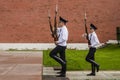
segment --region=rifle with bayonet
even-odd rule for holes
[[[54,37],[53,32],[54,34],[53,28],[51,22],[50,12],[48,10],[49,15],[48,13],[49,24],[52,37]]]
[[[86,11],[85,14],[84,20],[85,28],[86,38],[88,42],[88,45],[91,45],[89,37],[89,35],[86,23],[87,19],[86,15]]]
[[[54,28],[51,23],[51,19],[50,12],[48,12],[48,16],[50,28],[51,34],[52,32],[52,37],[53,37],[55,42],[56,41],[58,40],[57,29],[57,15],[58,11],[57,13],[58,9],[57,4],[56,7],[55,13],[54,24]]]

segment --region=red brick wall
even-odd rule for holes
[[[53,40],[50,35],[50,33],[47,15],[48,15],[47,11],[49,6],[49,9],[50,7],[52,17],[54,17],[54,10],[57,0],[0,0],[0,43],[9,42],[13,43],[13,42],[17,43],[24,42],[30,43],[28,42],[36,43],[36,42],[40,43],[47,42],[45,43],[52,42],[53,42]],[[60,0],[58,1],[59,9],[59,15],[60,15],[69,20],[69,23],[67,24],[69,32],[69,42],[85,42],[86,40],[81,37],[82,33],[84,33],[84,9],[86,9],[87,13],[87,26],[89,27],[90,22],[91,23],[95,24],[98,28],[98,36],[101,42],[105,42],[110,39],[116,39],[116,27],[119,26],[120,26],[120,9],[119,4],[120,6],[120,0]]]

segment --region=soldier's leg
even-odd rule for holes
[[[86,62],[87,61],[95,65],[95,66],[99,66],[98,65],[93,59],[90,58],[94,57],[95,51],[96,53],[96,48],[90,48],[89,52],[86,58]]]
[[[92,69],[92,73],[96,74],[95,73],[95,65],[93,64],[91,64]],[[90,59],[95,60],[94,55],[92,55],[94,56]]]
[[[89,61],[91,60],[90,59],[94,60],[94,54],[92,54],[92,49],[90,48],[88,53],[86,57],[86,61],[87,61],[91,63],[91,70],[92,70],[90,74],[87,75],[91,75],[93,72],[95,75],[95,71],[94,68],[95,70],[94,64]]]
[[[90,48],[88,53],[86,57],[86,61],[89,62],[89,61],[93,56],[91,48]]]
[[[62,65],[62,70],[60,71],[64,74],[66,74],[66,56],[65,52],[66,48],[67,47],[61,47],[60,56],[60,57],[65,63],[64,65],[64,63],[60,64]]]
[[[57,56],[57,53],[61,52],[60,51],[60,47],[58,46],[56,47],[51,51],[49,55],[51,56],[49,57],[51,57],[57,61],[57,62],[61,64],[65,64],[65,63],[61,58]]]
[[[94,57],[95,51],[96,53],[96,48],[90,48],[90,55],[85,59],[92,64],[94,64],[97,69],[97,73],[99,70],[99,64],[98,64],[92,59],[90,58]]]

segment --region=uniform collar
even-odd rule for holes
[[[64,26],[60,27],[61,30],[63,28],[66,27],[65,24]]]
[[[91,33],[92,34],[96,33],[95,32],[95,31]]]

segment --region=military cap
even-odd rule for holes
[[[61,21],[65,23],[67,23],[69,21],[65,19],[60,16],[59,19]]]
[[[91,29],[97,30],[97,27],[91,23],[90,26]]]

